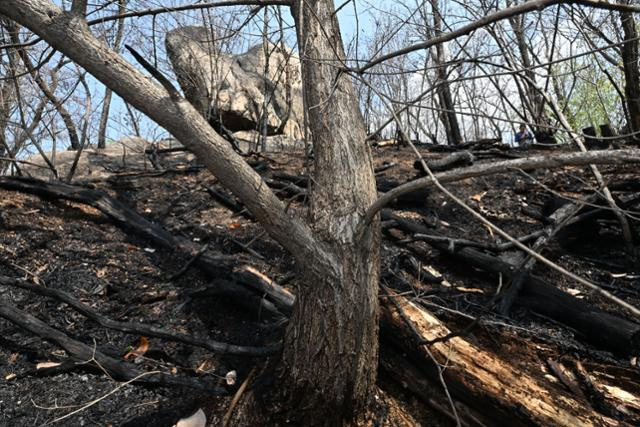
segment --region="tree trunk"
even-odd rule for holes
[[[534,133],[537,141],[544,143],[554,143],[556,142],[550,129],[550,121],[545,112],[545,99],[535,85],[536,79],[536,73],[532,70],[533,63],[529,51],[529,47],[525,35],[525,15],[515,17],[508,19],[513,30],[524,69],[525,83],[526,90],[522,94],[524,104],[531,113]]]
[[[111,101],[113,92],[110,88],[106,88],[104,97],[103,106],[100,118],[98,136],[98,148],[102,149],[106,148],[106,133],[109,116]],[[114,43],[114,50],[118,53],[124,33],[125,20],[122,18],[118,20],[117,25],[116,35]],[[118,0],[118,14],[122,15],[126,12],[127,0]]]
[[[332,0],[307,0],[296,2],[293,8],[302,60],[303,94],[311,118],[309,122],[315,154],[314,189],[311,202],[313,228],[318,241],[332,256],[334,263],[322,265],[312,262],[300,266],[304,283],[300,283],[292,316],[285,337],[281,378],[286,391],[287,419],[307,424],[340,425],[351,420],[368,405],[376,379],[378,348],[378,288],[380,232],[376,222],[361,239],[355,235],[367,207],[376,199],[376,188],[371,156],[365,141],[366,133],[352,81],[335,66],[344,60],[344,51]]]
[[[376,377],[378,346],[378,328],[379,224],[375,221],[363,234],[357,231],[367,208],[377,197],[371,156],[368,150],[364,126],[351,80],[336,67],[345,57],[332,0],[309,0],[296,2],[293,7],[301,53],[305,103],[308,107],[315,157],[314,186],[311,201],[311,227],[290,215],[261,178],[175,89],[160,86],[142,74],[92,35],[83,19],[65,12],[47,0],[3,0],[0,4],[0,12],[28,27],[87,70],[125,100],[167,129],[199,158],[216,177],[246,205],[269,234],[290,252],[301,270],[297,301],[286,333],[278,389],[286,399],[284,414],[289,420],[297,419],[309,424],[340,425],[353,419],[368,403]]]
[[[623,66],[625,78],[625,95],[629,116],[628,130],[633,133],[640,131],[640,71],[638,66],[639,56],[638,48],[639,44],[635,20],[632,14],[628,12],[620,12],[620,16],[625,42],[622,46],[622,52]],[[634,139],[639,140],[636,136]]]
[[[462,143],[462,137],[458,121],[455,113],[453,99],[448,81],[448,68],[445,64],[445,53],[443,44],[437,44],[435,48],[434,60],[437,67],[437,82],[436,80],[438,98],[442,109],[440,116],[444,125],[448,144],[455,145]],[[438,2],[440,0],[431,0],[435,37],[441,35],[442,31],[442,18]]]

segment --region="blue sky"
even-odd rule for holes
[[[373,31],[373,23],[372,16],[368,11],[368,2],[361,0],[355,0],[355,7],[358,12],[358,18],[356,19],[353,2],[340,10],[338,16],[345,45],[347,45],[355,38],[356,28],[359,28],[359,33],[362,34]],[[116,118],[119,117],[125,118],[127,117],[124,103],[120,97],[114,95],[111,106],[111,116],[113,121],[108,128],[107,135],[108,139],[113,140],[117,140],[132,133],[130,126],[124,126],[118,125]],[[144,117],[141,121],[140,126],[144,137],[151,138],[156,138],[168,136],[165,132],[158,128],[154,123]],[[257,34],[260,32],[260,21],[258,18],[253,27],[249,27],[249,32]],[[380,0],[376,2],[376,7],[384,7],[395,3],[388,0]],[[293,21],[291,15],[286,12],[283,7],[284,17],[285,21],[292,25]],[[291,31],[289,43],[294,45],[295,41],[295,34]],[[177,1],[176,4],[189,4],[194,2]],[[94,87],[103,86],[99,83],[95,81],[93,83]],[[344,2],[343,0],[336,2],[336,7]],[[159,39],[163,40],[163,34],[158,34]],[[100,94],[105,89],[99,89],[97,93]],[[131,57],[127,56],[128,60],[133,62]],[[254,42],[259,42],[258,37]]]

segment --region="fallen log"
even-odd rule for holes
[[[383,173],[387,171],[387,170],[398,166],[398,164],[393,162],[389,162],[385,161],[382,165],[379,166],[374,168],[374,174],[378,175]]]
[[[253,216],[240,202],[236,201],[234,197],[226,192],[226,191],[209,186],[203,186],[207,192],[212,198],[225,207],[233,212],[241,215],[250,220],[256,220]]]
[[[559,322],[577,331],[581,339],[599,348],[621,355],[637,354],[640,349],[640,325],[599,309],[561,290],[537,276],[528,274],[514,303],[522,306]],[[476,267],[494,273],[500,273],[508,280],[513,279],[517,273],[512,264],[505,262],[498,258],[470,248],[463,248],[451,255]]]
[[[140,323],[136,323],[117,321],[110,319],[83,303],[73,296],[57,289],[49,288],[27,282],[23,280],[0,275],[0,285],[18,287],[65,303],[84,316],[94,321],[105,328],[121,331],[126,333],[151,337],[155,337],[171,341],[183,343],[203,348],[219,354],[232,354],[246,356],[266,356],[274,354],[279,350],[280,346],[271,346],[261,347],[233,345],[205,338],[199,338]]]
[[[223,387],[200,379],[196,380],[174,376],[170,374],[158,372],[144,372],[133,368],[128,364],[110,357],[93,347],[71,338],[64,333],[48,325],[39,319],[24,311],[15,308],[13,304],[0,300],[0,316],[43,339],[56,344],[81,363],[94,364],[115,379],[158,385],[186,387],[203,390],[216,395],[225,395],[228,391]]]
[[[530,170],[575,165],[640,163],[640,150],[603,150],[583,153],[571,153],[553,156],[541,156],[482,164],[477,164],[472,166],[439,173],[434,177],[442,184],[449,182],[459,181],[463,179],[490,175],[516,169]],[[392,201],[406,194],[433,186],[434,182],[432,178],[428,176],[404,183],[398,187],[391,189],[377,199],[368,209],[360,227],[364,227],[372,221],[376,214]]]
[[[599,414],[561,389],[536,377],[531,373],[517,368],[501,357],[486,351],[461,337],[454,337],[446,341],[427,346],[418,344],[444,337],[450,333],[449,329],[430,313],[401,296],[391,296],[381,305],[381,336],[397,344],[417,366],[428,370],[427,374],[433,379],[438,375],[434,363],[440,367],[442,376],[454,399],[458,399],[490,418],[494,425],[518,426],[522,425],[585,426],[604,426],[618,423]]]
[[[265,315],[272,318],[278,322],[286,321],[286,316],[269,300],[265,296],[234,281],[225,279],[215,279],[210,286],[187,291],[187,295],[193,298],[211,297],[224,296],[232,298],[234,302],[259,315]]]
[[[453,422],[459,421],[461,426],[484,426],[491,425],[491,421],[477,411],[460,402],[454,402],[455,408],[455,413],[443,390],[443,386],[437,383],[416,365],[407,359],[406,355],[402,355],[403,350],[396,348],[390,342],[380,347],[379,364],[380,373],[394,380],[421,400]]]
[[[431,193],[430,189],[424,188],[405,194],[400,195],[395,199],[395,203],[412,206],[424,206],[426,199]],[[380,176],[376,180],[377,188],[378,192],[387,193],[403,184],[407,181],[399,181],[395,179],[384,176]]]
[[[177,250],[189,256],[195,256],[200,250],[198,245],[186,238],[173,235],[160,226],[146,219],[132,209],[101,191],[60,183],[52,183],[30,178],[13,177],[3,176],[0,180],[0,188],[32,194],[47,199],[61,199],[84,204],[94,207],[122,227],[133,231],[137,234],[150,240],[160,247],[171,250]],[[234,261],[233,257],[207,251],[206,253],[199,255],[195,263],[210,274],[216,275],[223,271],[227,271]]]
[[[274,281],[253,267],[245,265],[239,268],[234,271],[234,277],[240,282],[252,288],[261,294],[268,295],[279,310],[288,315],[290,314],[295,298],[293,294],[275,283]]]
[[[189,239],[174,235],[159,225],[146,219],[132,209],[101,191],[60,183],[50,183],[30,178],[8,177],[0,177],[0,188],[32,194],[47,199],[61,199],[89,205],[97,209],[121,227],[149,240],[158,246],[170,250],[181,252],[193,259],[193,263],[199,267],[205,274],[217,279],[215,282],[216,290],[209,288],[201,295],[226,295],[248,308],[256,310],[261,313],[267,313],[280,320],[283,316],[273,304],[255,293],[237,284],[220,278],[225,277],[232,278],[232,268],[236,261],[234,257],[220,254],[210,250],[200,253],[201,248]]]
[[[439,172],[461,166],[467,166],[473,163],[475,161],[473,154],[468,151],[460,151],[462,152],[453,153],[445,157],[438,159],[426,161],[427,167],[433,172]],[[416,160],[413,165],[413,168],[417,170],[422,177],[428,174],[424,169],[420,160]]]
[[[623,355],[638,353],[640,349],[640,325],[598,309],[585,301],[574,297],[535,275],[527,275],[517,296],[515,303],[559,322],[577,331],[582,339],[599,348]],[[454,257],[468,265],[493,273],[503,274],[503,279],[513,280],[519,272],[514,265],[494,256],[469,247],[454,247],[434,241],[428,243],[443,253]],[[387,211],[382,211],[382,219],[394,219],[395,227],[412,234],[418,233],[435,234],[416,222],[397,217],[389,218]]]

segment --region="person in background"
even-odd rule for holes
[[[533,143],[533,138],[531,134],[526,128],[527,127],[523,124],[519,127],[519,131],[515,134],[515,142],[519,145],[517,146],[521,146],[525,147],[532,143]]]

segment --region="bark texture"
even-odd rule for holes
[[[311,260],[302,267],[303,285],[298,289],[297,300],[286,335],[283,357],[284,380],[290,416],[305,424],[340,425],[351,420],[366,407],[375,384],[378,350],[378,328],[379,224],[373,224],[361,240],[355,235],[366,209],[376,198],[376,185],[370,153],[365,141],[366,137],[364,122],[358,107],[355,89],[350,79],[336,68],[344,59],[343,45],[331,0],[297,1],[293,8],[301,51],[304,101],[310,118],[309,124],[312,135],[315,159],[314,182],[311,204],[312,222],[317,241],[333,255],[335,262],[330,266],[318,266]]]
[[[345,58],[332,0],[297,1],[293,7],[303,65],[304,95],[312,133],[315,157],[315,168],[310,227],[287,214],[283,205],[260,177],[180,94],[168,91],[144,75],[92,35],[84,19],[64,11],[47,0],[3,0],[0,4],[0,13],[24,25],[83,67],[125,100],[164,127],[193,152],[250,210],[271,236],[285,247],[295,258],[302,271],[297,301],[286,333],[281,372],[281,389],[286,395],[285,416],[305,424],[340,425],[350,421],[366,406],[375,382],[378,350],[378,303],[377,296],[380,235],[376,219],[364,233],[356,233],[368,207],[376,198],[375,179],[363,123],[352,82],[335,67]]]
[[[539,379],[535,372],[531,373],[509,362],[509,354],[499,355],[488,352],[477,346],[470,340],[463,337],[454,337],[444,342],[439,342],[429,345],[423,344],[449,335],[450,331],[437,317],[401,296],[393,296],[394,302],[387,302],[383,307],[382,314],[385,327],[384,334],[406,351],[409,358],[423,369],[436,361],[442,369],[442,375],[453,394],[491,419],[489,425],[521,426],[528,425],[551,426],[604,426],[613,421],[584,406],[579,400],[565,392],[560,392],[547,381]],[[554,396],[553,400],[546,397]]]

